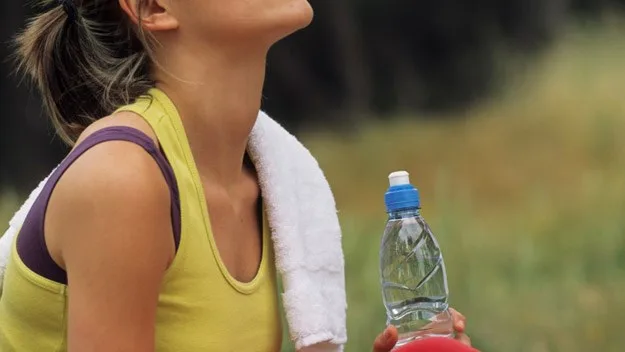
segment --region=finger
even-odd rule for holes
[[[452,314],[452,318],[454,327],[454,330],[461,333],[465,331],[466,325],[466,319],[463,315],[452,308],[450,308],[450,313]]]
[[[464,333],[465,331],[466,325],[465,321],[459,320],[454,320],[453,324],[454,330],[458,333]]]
[[[466,320],[466,317],[462,314],[453,308],[449,308],[450,311],[454,317],[455,318],[462,320]]]
[[[467,334],[461,333],[458,334],[457,333],[455,339],[467,346],[471,347],[471,341],[470,337]]]
[[[373,352],[388,352],[392,350],[395,346],[398,340],[398,334],[397,329],[393,326],[388,326],[383,333],[376,338],[374,343]]]

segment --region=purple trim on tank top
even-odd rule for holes
[[[81,155],[94,146],[107,141],[125,141],[137,144],[147,151],[155,160],[161,170],[170,190],[171,202],[171,215],[175,248],[179,247],[181,232],[181,223],[179,193],[173,170],[163,153],[156,145],[153,140],[142,132],[134,128],[123,126],[107,127],[95,132],[89,136],[72,151],[68,155],[50,177],[34,203],[25,220],[17,238],[17,252],[23,263],[33,272],[50,280],[63,284],[67,284],[67,276],[65,271],[52,259],[45,243],[44,228],[45,215],[48,203],[54,188],[64,173]]]

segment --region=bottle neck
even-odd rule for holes
[[[407,218],[417,217],[420,216],[420,209],[418,208],[407,208],[409,209],[404,209],[396,211],[388,212],[389,221],[390,220],[397,220]]]

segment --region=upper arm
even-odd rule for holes
[[[156,309],[162,278],[175,252],[170,217],[170,200],[166,183],[154,160],[140,147],[127,142],[107,142],[90,149],[68,169],[55,188],[49,203],[45,225],[46,238],[52,251],[56,249],[60,263],[66,269],[68,277],[68,351],[154,351],[154,336]]]

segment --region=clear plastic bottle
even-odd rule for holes
[[[390,186],[385,196],[388,218],[380,249],[380,273],[383,299],[387,314],[387,324],[392,324],[398,329],[399,335],[398,347],[416,339],[434,336],[443,336],[452,337],[454,333],[452,317],[448,309],[448,287],[445,267],[440,247],[426,222],[420,214],[420,200],[418,190],[410,184],[409,174],[403,170],[389,174]]]

